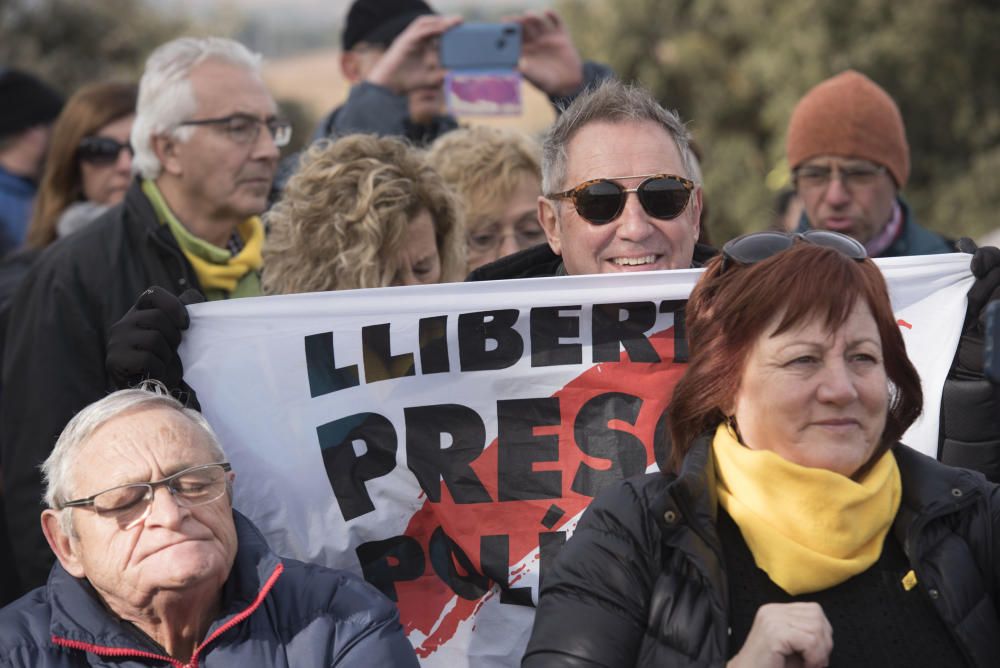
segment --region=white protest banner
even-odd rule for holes
[[[357,572],[397,602],[403,627],[425,666],[517,666],[530,632],[538,583],[591,499],[608,483],[657,468],[665,408],[686,359],[682,308],[700,269],[607,276],[583,276],[341,292],[214,302],[190,307],[192,322],[181,349],[187,382],[194,388],[237,473],[234,505],[256,522],[279,554]],[[935,456],[941,387],[952,360],[971,282],[968,254],[879,260],[908,349],[923,379],[926,411],[903,441]]]

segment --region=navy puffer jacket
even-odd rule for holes
[[[0,611],[0,666],[35,668],[106,666],[133,668],[140,666],[268,667],[331,666],[343,667],[396,666],[417,667],[414,651],[403,634],[395,605],[356,575],[275,556],[254,524],[234,511],[239,545],[233,568],[223,588],[222,612],[188,664],[168,658],[160,646],[135,628],[113,617],[97,598],[89,584],[68,574],[57,562],[47,583]]]

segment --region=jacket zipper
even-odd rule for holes
[[[197,664],[185,664],[170,657],[140,650],[102,646],[63,638],[53,635],[50,640],[55,644],[77,650],[86,651],[103,656],[118,657],[136,656],[140,658],[157,660],[169,663],[178,668],[187,668],[188,665],[192,666]]]
[[[200,654],[204,648],[224,633],[243,621],[248,617],[261,605],[276,581],[283,571],[284,565],[280,562],[258,593],[254,601],[246,608],[217,629],[206,640],[196,647],[189,661],[185,663],[167,656],[135,649],[108,647],[63,638],[53,635],[51,639],[53,643],[73,649],[91,652],[102,656],[119,657],[127,657],[131,656],[147,659],[153,659],[169,663],[177,668],[197,668]]]
[[[921,518],[912,525],[906,536],[905,552],[911,568],[916,576],[918,582],[923,583],[925,591],[929,591],[926,585],[931,582],[938,586],[934,579],[925,579],[923,570],[916,562],[917,558],[916,549],[916,539],[927,525],[934,521],[951,514],[961,511],[977,502],[979,494],[965,496],[951,507],[933,515]],[[956,644],[960,649],[969,665],[974,665],[974,659],[965,643],[955,633],[950,623],[946,629]],[[942,619],[945,619],[939,597],[937,600],[929,596],[932,605]]]

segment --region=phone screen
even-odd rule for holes
[[[440,57],[442,66],[448,71],[444,86],[449,112],[455,116],[484,115],[517,115],[521,113],[521,76],[517,69],[521,48],[521,27],[517,24],[467,23],[455,27],[442,35],[440,43]]]

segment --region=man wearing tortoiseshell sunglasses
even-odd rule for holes
[[[699,265],[716,253],[714,249],[697,243],[702,206],[702,193],[686,128],[676,114],[662,108],[646,90],[609,79],[600,86],[576,99],[559,117],[543,139],[542,180],[543,196],[538,199],[538,217],[548,241],[474,270],[466,280],[484,280],[690,268]]]

